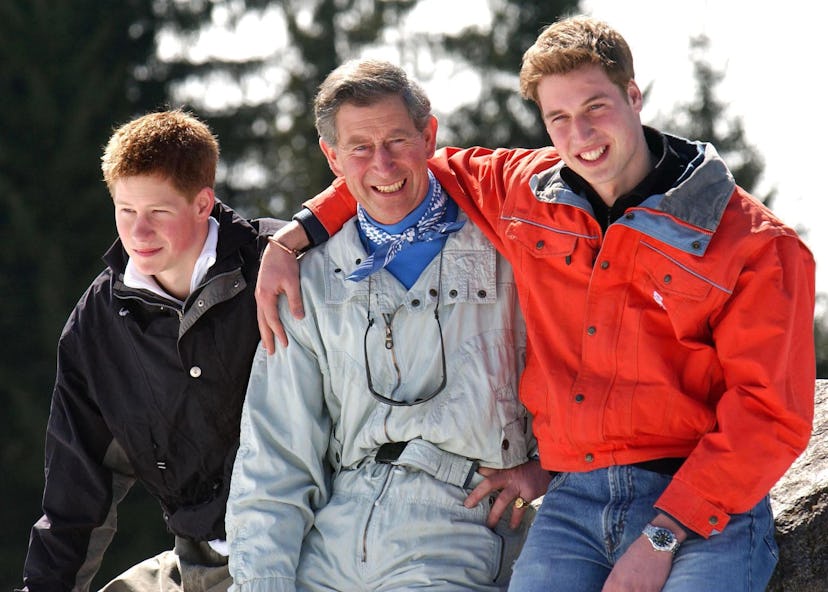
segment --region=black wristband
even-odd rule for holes
[[[298,222],[304,230],[310,242],[308,249],[326,242],[330,237],[328,232],[313,212],[309,208],[305,207],[294,215],[292,219]]]

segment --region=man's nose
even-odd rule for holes
[[[152,226],[147,215],[138,213],[136,216],[132,229],[132,235],[136,238],[142,238],[152,234]]]
[[[380,170],[388,170],[394,166],[394,156],[391,150],[384,145],[380,145],[375,149],[373,157],[373,163],[376,168]]]
[[[588,139],[591,135],[594,129],[592,124],[588,117],[575,117],[573,123],[573,128],[577,139]]]

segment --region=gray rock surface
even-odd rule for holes
[[[808,447],[771,491],[772,506],[774,510],[780,556],[778,565],[767,592],[828,592],[828,380],[817,380],[815,395],[816,401],[813,434]]]

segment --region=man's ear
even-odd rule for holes
[[[320,137],[319,142],[320,147],[327,160],[329,167],[336,177],[343,177],[344,175],[338,161],[336,148],[328,144]]]
[[[436,117],[432,115],[429,119],[423,132],[423,134],[426,144],[427,158],[431,158],[434,154],[436,150],[436,141],[438,125],[438,121]]]
[[[627,85],[627,97],[629,102],[633,109],[640,113],[643,107],[643,95],[640,89],[634,79],[631,79]]]
[[[203,187],[196,195],[193,202],[196,207],[197,216],[201,219],[205,220],[210,216],[215,204],[215,193],[212,187]]]

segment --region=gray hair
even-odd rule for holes
[[[335,146],[338,140],[335,118],[340,107],[347,103],[362,107],[371,105],[386,97],[395,95],[401,97],[418,132],[424,130],[431,116],[431,103],[419,84],[409,78],[404,70],[386,61],[369,59],[348,61],[331,72],[321,84],[314,101],[315,123],[318,134],[327,145]]]

